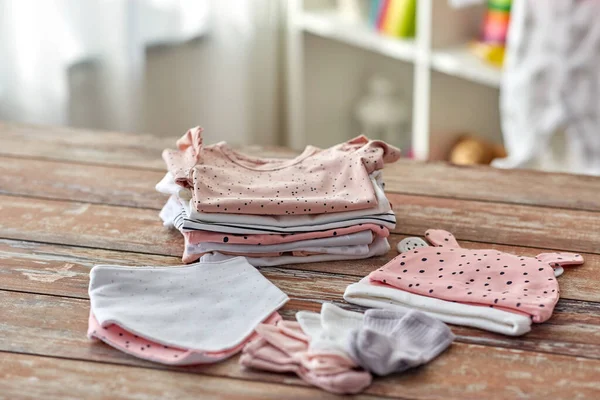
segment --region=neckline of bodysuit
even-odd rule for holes
[[[222,152],[229,160],[237,165],[246,169],[258,171],[271,171],[283,169],[297,164],[321,151],[319,148],[312,146],[307,146],[301,154],[294,158],[290,159],[267,158],[255,157],[241,153],[233,149],[225,142],[217,143],[217,145]]]

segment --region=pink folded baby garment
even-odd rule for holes
[[[550,317],[559,297],[559,289],[553,268],[583,263],[582,255],[567,253],[544,253],[534,257],[517,256],[491,249],[472,250],[460,248],[454,237],[448,232],[440,230],[427,230],[426,237],[435,247],[421,247],[401,254],[382,267],[374,271],[364,280],[348,287],[344,296],[347,301],[365,306],[387,308],[402,307],[415,308],[429,313],[447,322],[471,326],[511,335],[520,335],[530,330],[530,322],[544,322]]]
[[[177,143],[178,150],[164,150],[163,156],[169,171],[180,186],[192,189],[192,203],[198,212],[215,213],[277,215],[322,214],[373,208],[378,202],[370,181],[369,174],[383,168],[384,163],[395,162],[400,156],[400,150],[381,141],[373,141],[361,136],[325,150],[310,146],[299,156],[290,160],[253,158],[236,152],[224,142],[209,146],[203,146],[201,128],[197,127],[188,131]]]
[[[322,231],[305,232],[292,234],[226,234],[217,232],[203,231],[197,231],[183,232],[186,246],[201,243],[223,243],[249,245],[268,245],[289,243],[299,241],[335,237],[339,235],[346,235],[370,230],[375,235],[385,237],[389,237],[389,230],[382,225],[368,224],[363,224]]]

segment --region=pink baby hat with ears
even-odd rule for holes
[[[414,246],[412,250],[401,254],[382,267],[372,272],[368,277],[370,282],[392,286],[407,292],[448,301],[490,307],[530,316],[533,322],[543,322],[550,318],[560,292],[554,269],[564,266],[584,263],[582,255],[570,253],[542,253],[534,257],[519,256],[490,249],[480,249],[474,250],[461,248],[452,234],[443,230],[428,230],[424,236],[434,246],[430,247]]]

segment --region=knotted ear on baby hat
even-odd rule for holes
[[[519,256],[491,249],[465,249],[460,247],[452,234],[443,230],[428,230],[424,237],[434,246],[428,247],[415,247],[410,251],[402,253],[383,267],[372,272],[369,276],[370,282],[381,283],[412,293],[449,301],[479,305],[531,316],[533,322],[542,322],[549,319],[559,296],[559,289],[553,268],[583,263],[582,255],[567,253],[544,253],[534,257]]]

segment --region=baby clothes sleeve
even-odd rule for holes
[[[196,127],[189,130],[176,142],[178,150],[173,150],[165,149],[162,155],[169,171],[173,176],[175,183],[185,188],[189,188],[193,187],[193,182],[191,176],[191,172],[196,165],[202,161],[202,134],[203,128]]]

